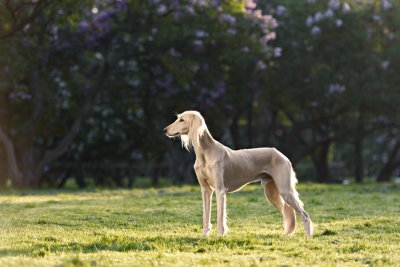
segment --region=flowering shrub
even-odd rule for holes
[[[154,136],[148,136],[145,132],[155,132],[166,117],[163,112],[191,108],[197,108],[203,111],[210,107],[226,110],[237,104],[237,99],[246,95],[249,82],[271,63],[271,58],[280,55],[281,51],[270,46],[270,41],[275,39],[274,29],[278,26],[275,19],[257,9],[254,1],[212,1],[200,0],[164,1],[160,0],[144,1],[102,0],[78,2],[67,0],[51,4],[43,12],[41,18],[26,24],[24,28],[13,36],[0,43],[1,50],[10,52],[0,55],[1,71],[1,113],[9,118],[7,124],[0,125],[19,149],[16,153],[16,161],[28,184],[35,184],[47,166],[65,154],[68,148],[73,152],[64,158],[93,157],[107,151],[107,146],[98,147],[98,142],[105,141],[112,145],[108,148],[115,151],[115,144],[122,147],[112,157],[122,157],[133,150],[140,150],[149,155],[162,154],[160,144],[154,141]],[[81,134],[75,143],[71,145],[82,124],[91,129]],[[127,125],[139,130],[129,136],[130,143],[122,143],[128,140]],[[136,148],[143,145],[135,140],[146,139],[149,147]],[[26,125],[28,125],[30,140],[26,140]],[[93,111],[88,119],[89,110]]]
[[[398,129],[395,125],[398,118],[399,50],[399,6],[395,1],[343,0],[310,0],[304,1],[254,0],[154,0],[142,1],[113,0],[55,1],[39,0],[26,4],[28,20],[7,14],[23,0],[0,9],[0,38],[0,50],[8,53],[0,53],[0,128],[9,138],[1,139],[13,143],[17,164],[32,185],[56,159],[88,161],[95,160],[113,161],[142,160],[152,162],[161,162],[165,153],[172,153],[164,141],[161,131],[173,113],[192,108],[202,111],[208,118],[214,134],[239,147],[275,144],[295,162],[308,157],[314,164],[321,180],[329,178],[327,162],[337,156],[348,159],[347,166],[353,166],[352,158],[359,162],[368,153],[375,156],[373,160],[377,163],[389,156],[396,158],[399,142],[393,141]],[[40,11],[35,20],[28,11],[40,4]],[[364,142],[370,146],[368,152],[363,152]],[[348,147],[359,153],[353,157]],[[15,30],[13,35],[8,34],[11,28]],[[374,144],[374,139],[379,139],[379,145]]]
[[[284,138],[303,140],[298,145],[297,154],[307,153],[315,164],[318,176],[322,180],[330,179],[327,164],[335,156],[347,163],[351,170],[355,164],[357,169],[365,169],[362,165],[364,143],[368,144],[368,152],[371,153],[373,145],[373,133],[380,131],[392,131],[393,123],[399,118],[394,114],[399,114],[394,100],[400,97],[395,85],[399,76],[394,75],[391,63],[399,60],[399,6],[393,1],[386,0],[378,1],[346,1],[332,0],[320,1],[308,0],[307,4],[291,3],[285,6],[285,14],[276,16],[279,26],[276,31],[278,38],[274,44],[284,49],[282,57],[275,62],[275,68],[270,69],[265,76],[271,86],[264,92],[291,123],[282,128],[288,131],[276,138],[283,138],[279,143],[292,144]],[[272,14],[277,14],[278,6],[282,5],[282,1],[262,1],[264,10]],[[354,147],[354,151],[337,149],[337,154],[333,154],[333,149],[339,145]],[[287,152],[293,151],[291,146]],[[373,169],[365,168],[367,172]],[[358,178],[362,176],[359,172]]]

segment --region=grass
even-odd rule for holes
[[[265,199],[260,185],[250,185],[240,192],[228,195],[228,222],[231,232],[225,237],[218,237],[215,232],[215,202],[213,206],[213,234],[207,238],[201,237],[201,199],[199,187],[192,186],[122,190],[63,191],[8,191],[0,193],[0,266],[194,266],[198,265],[223,266],[400,266],[400,184],[375,184],[342,186],[336,185],[301,184],[298,188],[307,210],[312,217],[315,225],[315,236],[311,239],[305,238],[302,223],[298,224],[296,234],[290,237],[284,236],[281,217]]]

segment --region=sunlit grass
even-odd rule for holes
[[[261,186],[252,185],[237,193],[228,195],[228,220],[230,232],[225,238],[218,237],[215,232],[215,202],[213,206],[213,232],[209,238],[201,237],[201,199],[199,187],[192,186],[122,190],[4,192],[0,194],[0,266],[157,266],[161,265],[178,266],[208,265],[247,266],[303,265],[328,266],[400,265],[400,185],[392,184],[378,185],[374,184],[341,186],[332,185],[302,184],[298,186],[302,199],[315,224],[315,236],[311,239],[305,238],[302,223],[298,224],[296,235],[284,237],[281,217],[265,199]]]

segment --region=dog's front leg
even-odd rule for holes
[[[203,236],[207,236],[210,233],[211,229],[211,211],[212,197],[213,191],[211,188],[205,187],[201,187],[203,206]]]
[[[216,190],[217,202],[217,223],[218,233],[219,235],[224,236],[228,231],[226,213],[226,191],[222,189],[218,189]]]

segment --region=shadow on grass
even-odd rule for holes
[[[237,250],[244,251],[250,251],[255,249],[255,246],[271,246],[273,242],[266,242],[272,238],[277,238],[277,236],[265,235],[259,235],[244,237],[218,237],[214,236],[206,238],[202,237],[163,237],[163,236],[143,238],[132,238],[124,236],[106,236],[99,237],[95,242],[87,243],[72,242],[61,244],[55,239],[46,239],[37,243],[30,248],[8,249],[0,250],[0,257],[11,256],[26,256],[43,257],[51,253],[69,252],[90,253],[101,251],[111,251],[124,252],[135,251],[182,252],[198,253],[215,252],[220,252],[226,250],[233,251]]]

